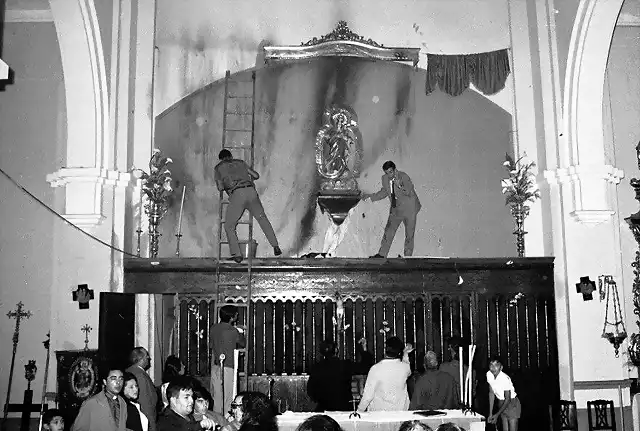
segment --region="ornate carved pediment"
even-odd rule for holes
[[[321,57],[357,57],[388,61],[405,62],[411,63],[414,67],[418,65],[420,48],[385,47],[371,39],[366,39],[350,30],[347,25],[346,21],[339,21],[335,29],[331,32],[318,38],[314,38],[297,46],[268,46],[264,48],[265,63],[300,60]]]

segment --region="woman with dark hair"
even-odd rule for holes
[[[245,392],[242,397],[242,421],[239,431],[278,431],[275,409],[268,397],[264,394],[259,392]]]
[[[177,376],[182,375],[183,371],[183,365],[180,358],[174,355],[171,355],[166,358],[163,371],[162,378],[162,383],[167,383],[173,378]]]
[[[296,429],[296,431],[343,431],[341,427],[338,422],[328,415],[324,415],[318,414],[308,418],[299,425]]]
[[[438,431],[465,431],[465,429],[459,426],[454,423],[448,422],[450,423],[444,423],[438,426],[439,427],[435,430]]]
[[[408,410],[409,402],[407,387],[407,380],[411,373],[408,356],[413,349],[411,344],[405,344],[397,337],[391,337],[386,340],[385,347],[385,357],[371,368],[368,375],[362,397],[358,407],[358,411],[399,411]]]
[[[141,411],[140,406],[137,402],[139,389],[138,388],[137,378],[131,372],[123,372],[123,378],[124,382],[123,385],[122,394],[127,406],[127,413],[126,426],[127,430],[136,431],[147,431],[149,423],[148,418]]]
[[[432,431],[432,430],[429,426],[422,422],[418,420],[408,420],[404,422],[403,422],[399,428],[398,431]]]

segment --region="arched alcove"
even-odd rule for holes
[[[398,168],[411,176],[424,207],[418,216],[415,255],[482,257],[515,255],[510,213],[504,204],[500,183],[505,174],[502,164],[505,153],[512,151],[509,136],[511,115],[476,92],[468,91],[455,98],[440,92],[424,95],[425,71],[398,63],[346,57],[321,57],[312,60],[272,65],[256,70],[255,168],[262,176],[256,186],[286,254],[294,256],[322,249],[329,220],[316,206],[315,136],[321,126],[323,111],[334,104],[347,105],[356,112],[363,141],[363,166],[358,182],[361,190],[371,192],[380,189],[381,164],[386,160],[394,160]],[[221,147],[224,92],[224,80],[219,80],[191,94],[158,116],[156,123],[156,145],[174,160],[173,178],[184,181],[187,191],[183,220],[182,256],[214,256],[218,213],[218,194],[212,173]],[[350,213],[344,238],[336,251],[337,256],[362,257],[376,253],[387,216],[388,203],[361,203]],[[172,232],[176,222],[177,204],[164,220],[163,232]],[[256,230],[259,245],[258,255],[264,255],[268,245],[261,232]],[[172,235],[165,235],[163,250],[174,250]],[[237,80],[249,80],[251,71],[242,71],[232,77]],[[391,249],[391,256],[401,253],[401,236]]]

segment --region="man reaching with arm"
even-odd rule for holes
[[[362,196],[362,200],[370,199],[375,202],[384,198],[388,197],[390,201],[390,212],[383,236],[379,251],[371,258],[382,258],[386,257],[391,246],[397,230],[401,223],[404,223],[405,229],[404,256],[412,256],[414,247],[414,238],[417,215],[421,208],[421,203],[415,191],[414,186],[409,176],[405,173],[397,170],[394,161],[388,161],[383,164],[382,168],[385,173],[382,177],[382,188],[377,192],[372,194],[364,193]]]
[[[239,244],[236,230],[238,222],[245,210],[249,210],[252,216],[257,220],[267,239],[273,248],[274,255],[278,256],[282,254],[273,228],[265,213],[263,206],[254,186],[254,181],[259,179],[259,174],[242,160],[234,159],[228,149],[222,149],[219,154],[220,161],[215,168],[215,179],[218,190],[226,192],[230,198],[225,215],[225,228],[232,260],[239,264],[243,259]]]

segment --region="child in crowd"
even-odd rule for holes
[[[42,431],[64,431],[65,425],[64,417],[60,409],[50,409],[45,412],[43,416],[42,427]]]

